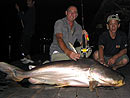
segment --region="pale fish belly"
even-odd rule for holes
[[[88,87],[89,85],[89,71],[85,71],[79,68],[75,67],[53,67],[55,68],[51,68],[43,72],[42,71],[42,75],[34,77],[29,78],[29,82],[31,82],[33,84],[55,84],[61,86],[83,86]]]

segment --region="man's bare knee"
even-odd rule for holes
[[[122,59],[120,62],[119,62],[115,65],[119,65],[121,67],[126,65],[129,61],[127,58]]]
[[[129,60],[125,58],[122,60],[122,64],[125,65],[129,62]]]
[[[93,55],[93,57],[96,61],[97,59],[98,61],[99,55],[98,51],[95,51]]]

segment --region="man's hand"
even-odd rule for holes
[[[76,60],[80,58],[80,54],[78,53],[72,52],[74,51],[69,51],[67,54],[70,58],[76,61],[78,61]]]
[[[82,30],[82,34],[88,35],[87,31],[86,30]]]
[[[104,59],[99,59],[99,61],[102,65],[103,64],[105,63]]]
[[[89,41],[88,32],[86,30],[82,30],[82,34],[86,35],[85,36],[85,38],[88,42]]]
[[[78,61],[76,60],[80,58],[80,54],[73,52],[71,52],[70,57],[72,59],[76,61]]]
[[[112,65],[116,62],[116,58],[113,57],[108,60],[108,65]]]
[[[99,61],[100,63],[107,67],[109,66],[105,63],[105,62],[104,58],[100,58]]]

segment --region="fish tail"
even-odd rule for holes
[[[11,77],[14,81],[18,81],[18,82],[23,80],[25,78],[21,75],[24,73],[20,70],[13,70],[13,72],[11,76]]]
[[[17,67],[4,62],[0,62],[0,71],[1,71],[7,74],[6,79],[11,79],[15,81],[21,81],[25,78],[21,76],[23,75],[22,74],[24,71],[23,70]]]
[[[15,77],[14,75],[8,75],[7,74],[6,79],[11,79],[18,82],[23,80],[24,78]]]

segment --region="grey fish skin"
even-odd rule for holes
[[[83,58],[76,61],[71,60],[65,61],[61,61],[51,62],[35,68],[29,71],[24,71],[19,68],[16,67],[3,62],[0,62],[0,70],[6,73],[11,76],[13,80],[18,81],[20,81],[25,78],[28,78],[29,82],[30,82],[33,84],[50,84],[54,85],[55,84],[59,86],[59,87],[68,86],[77,86],[90,87],[90,91],[91,90],[97,86],[112,86],[117,87],[121,86],[125,84],[123,76],[115,71],[100,64],[92,59],[87,59]]]

